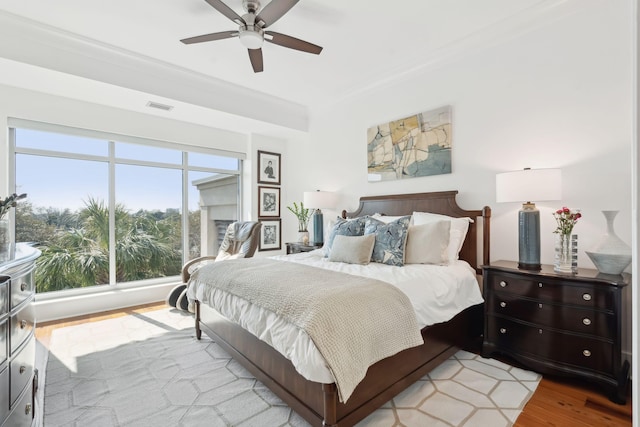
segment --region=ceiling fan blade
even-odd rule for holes
[[[248,51],[250,59],[253,69],[255,73],[258,73],[263,71],[263,57],[261,48],[257,49],[248,49]]]
[[[263,8],[256,17],[256,23],[260,24],[261,20],[263,24],[260,26],[263,28],[273,24],[292,8],[300,0],[273,0]]]
[[[323,48],[314,44],[305,41],[286,35],[271,31],[265,31],[265,34],[271,36],[271,38],[265,36],[265,40],[278,45],[289,48],[309,53],[316,54],[320,54]]]
[[[246,23],[242,17],[235,12],[228,6],[220,0],[204,0],[219,12],[231,20],[235,22],[239,25],[246,25]]]
[[[234,31],[227,31],[208,34],[187,38],[180,40],[182,43],[187,44],[198,43],[219,40],[238,36],[238,30]]]

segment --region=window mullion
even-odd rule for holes
[[[183,266],[190,258],[190,248],[189,244],[190,240],[189,229],[190,231],[189,218],[189,194],[188,190],[189,182],[188,153],[183,151],[182,156],[182,224],[181,222],[182,230],[182,262]]]

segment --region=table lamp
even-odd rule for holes
[[[323,215],[321,211],[322,208],[327,209],[335,208],[336,200],[335,193],[323,191],[318,191],[306,192],[303,193],[303,202],[305,207],[315,209],[313,216],[313,243],[317,245],[323,245]]]
[[[534,169],[526,168],[523,170],[496,174],[496,202],[523,202],[522,208],[519,212],[518,229],[519,241],[519,259],[518,268],[528,270],[541,270],[540,253],[540,218],[539,211],[536,207],[534,201],[561,200],[561,169]]]

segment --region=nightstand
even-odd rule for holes
[[[304,244],[300,242],[287,242],[286,245],[286,253],[291,254],[305,252],[309,252],[321,248],[323,244],[314,243]]]
[[[540,271],[519,270],[516,262],[499,261],[483,267],[483,294],[485,301],[485,321],[482,357],[489,357],[494,353],[501,353],[511,357],[527,367],[543,373],[580,377],[600,384],[612,402],[624,404],[626,400],[626,390],[629,368],[629,361],[622,362],[621,350],[622,330],[622,291],[632,280],[628,274],[614,276],[601,274],[596,270],[582,269],[576,274],[558,274],[553,271],[553,266],[543,265]]]

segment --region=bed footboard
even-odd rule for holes
[[[340,403],[335,384],[324,384],[308,381],[297,372],[291,362],[270,346],[207,306],[196,301],[196,337],[200,337],[203,331],[295,411],[314,426],[352,426],[367,416],[480,335],[482,322],[482,305],[469,308],[450,321],[424,328],[422,332],[425,342],[422,346],[411,348],[381,361],[370,367],[366,378],[360,383],[346,403]]]

